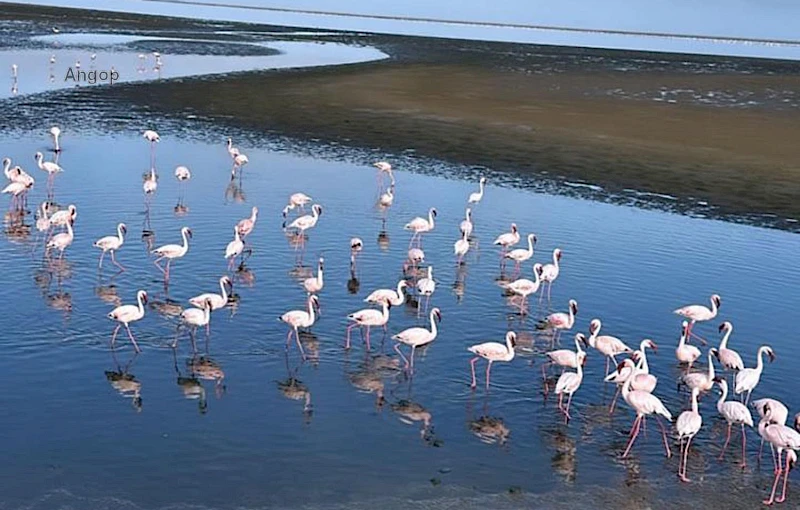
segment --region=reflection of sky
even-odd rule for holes
[[[69,0],[70,6],[118,11],[300,26],[474,39],[680,52],[800,59],[800,46],[721,42],[606,34],[564,32],[359,18],[278,12],[259,9],[218,7],[219,4],[253,7],[269,7],[331,11],[375,15],[437,18],[473,22],[492,22],[560,26],[587,29],[604,29],[729,37],[795,40],[797,36],[795,24],[784,22],[789,19],[800,19],[800,5],[783,0],[756,2],[752,0],[692,2],[688,0],[651,0],[646,3],[629,0],[608,0],[600,6],[584,0],[568,0],[556,4],[539,0],[517,0],[489,3],[476,0],[444,0],[437,2],[414,0],[402,2],[354,0],[344,5],[334,0],[263,1],[259,0],[214,0],[215,6],[182,5],[163,1],[129,0]],[[61,0],[20,0],[24,3],[64,6]],[[208,4],[212,0],[199,0]]]

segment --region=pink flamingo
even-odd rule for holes
[[[740,355],[736,351],[727,348],[728,340],[733,330],[732,322],[725,321],[719,326],[719,331],[725,333],[719,345],[717,357],[723,367],[729,370],[738,371],[744,369],[743,361]]]
[[[542,266],[539,262],[533,265],[533,272],[535,279],[532,281],[528,279],[522,278],[503,285],[503,288],[521,297],[520,310],[521,313],[527,313],[525,306],[528,296],[537,292],[540,288],[542,271]]]
[[[681,446],[681,461],[679,462],[678,475],[682,482],[691,482],[686,476],[686,468],[688,457],[688,452],[691,441],[699,431],[702,425],[702,417],[699,413],[698,408],[698,402],[699,388],[693,388],[691,398],[691,410],[684,411],[678,417],[676,424],[676,428]]]
[[[237,229],[241,238],[247,237],[254,229],[258,214],[258,207],[252,207],[251,216],[247,218],[240,220],[237,224]]]
[[[676,357],[681,364],[687,364],[687,370],[689,370],[693,364],[701,355],[701,351],[696,347],[687,343],[688,337],[688,331],[689,323],[683,320],[681,334],[678,345],[675,351]]]
[[[129,327],[129,323],[139,320],[144,317],[145,311],[144,306],[147,302],[147,294],[143,289],[137,292],[137,298],[138,306],[132,305],[124,305],[117,307],[110,312],[107,317],[120,323],[115,328],[112,336],[111,345],[114,346],[116,337],[120,327],[124,325],[136,352],[140,352],[140,349]]]
[[[569,313],[554,313],[548,316],[536,326],[539,329],[553,329],[555,332],[552,343],[554,344],[559,337],[562,330],[569,330],[573,327],[578,310],[578,304],[574,299],[570,299],[568,304],[569,306]]]
[[[716,317],[721,303],[720,295],[714,294],[710,297],[711,309],[703,305],[688,305],[674,310],[674,313],[684,317],[690,320],[688,331],[689,336],[693,336],[702,341],[705,345],[707,342],[702,338],[692,333],[692,329],[695,323],[711,320]]]
[[[598,336],[602,326],[600,319],[593,319],[590,323],[588,343],[591,347],[596,349],[607,357],[606,362],[606,376],[609,372],[610,360],[613,360],[615,364],[617,363],[616,356],[625,353],[632,353],[634,350],[627,346],[623,341],[616,337],[607,335]]]
[[[94,246],[102,250],[99,262],[98,268],[102,268],[103,259],[106,252],[110,252],[112,261],[116,265],[124,272],[125,268],[115,260],[115,252],[124,244],[124,236],[126,232],[126,225],[123,223],[119,223],[117,227],[117,236],[109,236],[103,237],[94,242]]]
[[[759,430],[762,435],[777,451],[777,464],[775,472],[775,477],[770,498],[762,502],[770,506],[774,502],[780,503],[785,500],[788,481],[788,476],[790,468],[790,456],[792,462],[796,462],[796,455],[795,451],[800,448],[800,433],[789,427],[788,426],[770,423],[770,418],[771,410],[768,406],[766,418],[759,423]],[[775,493],[781,473],[785,475],[782,495],[777,499],[775,499]],[[781,456],[784,449],[788,449],[787,454],[785,467],[781,465]]]
[[[306,357],[298,333],[299,328],[310,328],[314,324],[316,319],[315,314],[315,307],[319,307],[319,302],[318,297],[314,295],[309,295],[307,302],[307,310],[292,310],[283,314],[279,319],[291,327],[287,335],[286,346],[287,349],[293,333],[294,333],[299,350],[304,360]]]
[[[153,263],[163,272],[165,278],[165,282],[169,282],[169,275],[171,262],[173,259],[182,258],[187,252],[189,247],[188,243],[188,239],[192,237],[192,231],[187,227],[182,227],[181,232],[183,241],[183,245],[170,244],[162,246],[153,250],[151,253],[157,256]],[[167,259],[166,267],[162,268],[159,264],[159,261],[165,258]]]
[[[494,240],[493,244],[501,246],[502,249],[501,254],[501,259],[503,258],[509,248],[519,243],[520,239],[520,235],[516,224],[512,222],[511,227],[511,231],[500,235]]]
[[[442,316],[439,308],[433,308],[430,313],[430,330],[425,328],[417,327],[409,328],[391,337],[398,342],[394,347],[395,350],[405,362],[405,367],[410,369],[413,373],[415,349],[431,343],[436,339],[438,333],[436,323],[441,321]],[[399,348],[400,343],[407,345],[411,347],[410,363],[408,358],[403,355]]]
[[[391,306],[388,302],[384,301],[382,304],[382,310],[370,309],[362,309],[352,314],[348,315],[348,319],[354,322],[347,327],[346,345],[345,348],[350,349],[350,342],[351,330],[355,327],[366,327],[367,331],[366,336],[366,340],[367,350],[370,350],[370,327],[383,327],[386,332],[386,325],[389,319],[389,310]]]
[[[546,352],[545,354],[550,360],[542,364],[542,373],[543,379],[546,379],[545,370],[548,366],[557,365],[563,368],[573,368],[577,369],[579,361],[578,360],[578,354],[584,352],[581,346],[582,342],[585,345],[586,340],[584,334],[578,333],[575,337],[575,342],[576,350],[562,349]]]
[[[761,420],[765,419],[768,410],[771,410],[770,422],[778,424],[785,425],[788,418],[788,410],[784,404],[776,399],[768,398],[761,398],[750,403],[757,411]],[[760,462],[763,450],[764,438],[760,431],[761,439],[758,458]],[[773,465],[775,465],[774,449],[770,443],[772,454]]]
[[[648,415],[654,415],[661,429],[667,458],[671,457],[671,452],[669,448],[664,427],[660,420],[659,416],[662,416],[671,422],[672,416],[668,409],[664,406],[660,399],[649,393],[642,391],[631,390],[632,378],[628,378],[623,385],[622,390],[623,399],[636,411],[637,415],[630,432],[630,438],[622,457],[626,458],[632,447],[640,431],[641,425]],[[622,365],[627,365],[633,370],[633,361],[629,359],[625,359],[617,369],[621,371]]]
[[[437,210],[434,208],[430,208],[427,219],[420,217],[416,217],[404,226],[404,230],[409,230],[413,232],[409,245],[410,249],[413,245],[415,240],[419,239],[419,244],[421,244],[421,234],[429,232],[433,230],[435,226],[435,219],[437,215]]]
[[[732,426],[736,424],[741,426],[742,440],[742,457],[741,468],[746,467],[746,442],[745,425],[752,427],[754,426],[752,416],[748,408],[742,403],[734,401],[726,401],[728,390],[727,380],[720,378],[715,379],[721,390],[721,396],[717,403],[717,409],[719,413],[728,423],[726,439],[718,460],[723,460],[725,452],[730,441]]]
[[[508,259],[515,261],[515,275],[519,272],[521,263],[526,261],[533,257],[534,251],[534,246],[537,240],[536,235],[531,233],[527,235],[528,248],[526,249],[518,248],[505,253],[503,260]]]
[[[562,255],[562,251],[560,248],[556,248],[553,252],[552,256],[553,262],[543,266],[542,271],[542,281],[547,284],[547,292],[548,302],[550,299],[552,283],[559,277],[560,269],[559,263]]]
[[[475,364],[481,357],[488,361],[486,372],[486,389],[489,390],[490,378],[490,371],[493,362],[498,361],[508,362],[514,359],[515,353],[514,347],[517,334],[509,330],[505,336],[506,344],[495,342],[487,342],[474,345],[468,348],[469,351],[477,355],[470,362],[472,377],[471,388],[476,388]]]
[[[580,351],[576,356],[577,365],[576,372],[563,372],[556,383],[555,393],[559,395],[559,408],[563,413],[565,417],[565,423],[568,423],[571,418],[569,411],[572,396],[579,388],[582,382],[583,376],[583,372],[582,367],[585,361],[586,355],[585,351]],[[568,394],[569,398],[565,408],[563,405],[563,394]]]

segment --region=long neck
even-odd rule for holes
[[[211,305],[207,301],[204,307],[204,320],[207,324],[208,323],[210,319],[210,313]]]
[[[712,357],[713,356],[711,352],[709,352],[708,357],[708,361],[709,365],[708,374],[709,380],[713,380],[715,376],[715,370]]]
[[[714,316],[716,316],[718,311],[716,300],[712,299],[711,300],[711,311]]]
[[[257,219],[257,212],[258,211],[254,210],[251,212],[251,216],[250,218],[251,222],[255,223]]]
[[[319,265],[318,267],[317,282],[319,285],[323,285],[323,269],[322,265]]]
[[[570,304],[569,311],[569,321],[570,325],[574,324],[574,320],[575,318],[573,308]]]
[[[429,224],[431,229],[434,228],[434,221],[433,210],[429,211]]]
[[[427,278],[430,280],[432,280],[432,266],[430,266],[428,267]]]
[[[528,250],[531,254],[533,251],[533,239],[532,237],[528,237]]]
[[[583,352],[581,345],[581,343],[578,338],[575,338],[576,352],[578,353]]]
[[[479,192],[481,196],[483,195],[484,191],[484,186],[485,184],[483,180],[482,180],[480,181],[479,182]]]
[[[763,348],[760,348],[758,352],[756,369],[759,373],[763,371],[763,355],[765,351]]]
[[[188,250],[188,240],[187,233],[184,229],[182,232],[183,246],[183,251],[186,252],[184,251]]]
[[[221,279],[220,282],[221,296],[222,294],[223,301],[227,302],[228,297],[227,292],[227,290],[224,279]]]
[[[693,413],[698,414],[698,392],[695,390],[692,395],[692,409]]]
[[[553,253],[552,259],[553,257],[553,264],[557,269],[559,266],[559,262],[558,257],[555,251]]]
[[[639,369],[645,373],[649,373],[649,366],[647,361],[646,352],[646,347],[644,346],[640,346],[641,355],[641,359],[639,365],[640,365]]]
[[[9,172],[11,165],[11,161],[7,160],[6,159],[3,163],[3,169],[4,173],[6,176],[7,177],[9,176]]]
[[[54,137],[54,141],[56,150],[60,149],[59,148],[59,134],[55,134]]]
[[[621,393],[622,391],[623,398],[626,398],[630,391],[630,388],[633,378],[631,374],[625,381],[622,387]]]
[[[435,313],[431,312],[430,317],[431,329],[431,333],[434,338],[437,336],[437,327],[434,314]]]
[[[383,301],[382,315],[384,320],[388,320],[389,310],[387,301]]]
[[[534,269],[534,284],[537,289],[540,283],[540,275],[538,270]]]
[[[137,297],[139,312],[140,315],[144,315],[144,310],[143,297],[144,296],[140,295]]]
[[[308,304],[308,313],[311,321],[314,322],[315,317],[314,312],[314,307],[313,300],[309,297]]]
[[[72,223],[69,219],[66,224],[69,237],[71,238],[75,235],[74,234],[72,226]]]
[[[124,240],[124,238],[123,234],[122,229],[119,225],[117,229],[118,234],[118,238],[121,244]]]
[[[579,362],[578,361],[577,368],[577,373],[579,378],[582,379],[583,375],[583,368],[582,370],[583,363]]]
[[[681,347],[685,346],[687,337],[686,332],[686,330],[685,327],[681,334],[679,341],[679,347]]]
[[[732,332],[732,326],[728,326],[724,335],[720,343],[719,349],[722,350],[722,349],[726,349],[728,340]]]
[[[717,405],[717,409],[720,410],[727,397],[728,393],[727,383],[723,385],[721,385],[721,395],[718,401]]]
[[[403,293],[403,287],[401,284],[401,282],[398,282],[397,289],[397,294],[401,300],[402,300],[404,296]]]
[[[240,242],[241,240],[238,228],[236,228],[234,229],[235,233],[235,241]],[[185,240],[185,237],[184,238]]]
[[[471,214],[469,210],[467,210],[465,214],[465,217],[466,221],[471,221]]]

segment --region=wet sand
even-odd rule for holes
[[[220,78],[111,87],[94,91],[105,99],[137,105],[147,102],[147,112],[179,117],[188,111],[224,126],[315,139],[394,153],[412,149],[417,155],[521,174],[543,174],[600,185],[610,193],[628,188],[711,203],[721,215],[776,215],[781,218],[800,218],[800,146],[796,142],[800,137],[800,67],[799,63],[672,55],[662,55],[398,37],[369,36],[356,39],[362,43],[376,46],[394,57],[388,61],[331,68],[245,74]],[[691,90],[694,98],[678,95],[675,104],[659,100],[660,93],[675,90]],[[149,22],[139,19],[136,29],[145,29]],[[160,19],[158,29],[168,29],[169,22]]]

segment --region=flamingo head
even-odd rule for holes
[[[38,161],[42,160],[44,156],[43,155],[41,152],[36,152],[34,157],[36,161]]]
[[[147,291],[141,290],[138,292],[138,296],[140,300],[141,300],[143,304],[147,304],[148,300],[148,296],[146,292]]]
[[[183,227],[183,231],[185,231],[189,239],[193,238],[193,233],[191,229],[187,227]]]
[[[316,307],[317,310],[319,310],[319,298],[315,295],[311,295],[309,298],[309,303]]]
[[[732,329],[732,324],[728,321],[726,321],[719,325],[719,332],[722,333],[723,331],[727,331],[730,329]]]
[[[621,372],[625,367],[630,367],[631,369],[634,365],[634,361],[629,358],[627,358],[620,362],[617,366],[617,372]]]
[[[721,297],[717,294],[715,294],[711,296],[711,302],[718,308],[720,308],[721,304]]]
[[[363,241],[359,238],[355,237],[350,240],[350,244],[351,250],[356,251],[360,251],[363,247]]]
[[[486,177],[482,176],[481,178],[480,176],[480,183],[486,183],[487,180]]]
[[[533,267],[534,274],[535,274],[541,277],[543,270],[543,265],[540,263],[535,263]]]
[[[124,223],[120,223],[118,226],[118,227],[123,234],[123,235],[127,233],[127,227]]]
[[[223,276],[221,279],[221,281],[223,284],[228,286],[232,288],[233,284],[231,279],[227,276]]]
[[[77,215],[77,210],[76,206],[71,204],[68,208],[70,218],[74,221]]]
[[[439,308],[433,308],[431,311],[431,315],[435,317],[440,323],[442,319],[442,315],[441,312]]]
[[[642,347],[646,347],[651,349],[653,352],[657,354],[658,348],[656,343],[649,339],[645,339],[642,343]]]
[[[789,449],[788,451],[787,449],[786,459],[787,471],[793,468],[797,461],[797,455],[795,451],[791,449]]]
[[[715,357],[719,360],[719,352],[717,348],[712,348],[709,350],[709,354],[714,356]]]
[[[537,240],[537,239],[536,235],[531,233],[532,234],[528,234],[528,241],[532,243],[532,244],[536,244]]]
[[[284,218],[286,217],[288,213],[292,208],[292,207],[288,205],[283,209],[282,214],[282,215]]]
[[[518,229],[516,223],[512,223],[511,226],[511,232],[513,233],[517,233]]]
[[[583,346],[588,346],[587,340],[584,334],[582,333],[577,333],[575,337],[575,339],[583,344],[585,345]]]
[[[556,248],[554,251],[554,255],[555,259],[560,261],[562,255],[562,251],[560,248]]]
[[[777,358],[776,357],[772,348],[765,346],[764,348],[764,352],[768,355],[770,362],[775,362],[773,361]]]
[[[577,360],[579,365],[584,366],[585,366],[586,362],[587,355],[585,351],[582,351],[577,354]]]
[[[688,333],[688,329],[689,325],[688,321],[683,321],[681,325],[682,329],[682,336],[684,336]]]
[[[600,330],[601,326],[601,321],[598,319],[593,319],[590,323],[589,330],[592,335],[596,334]]]
[[[2,163],[4,167],[9,166],[11,165],[12,161],[10,158],[6,157],[4,159],[3,157]]]
[[[571,311],[572,311],[573,315],[577,315],[578,311],[578,306],[577,302],[573,299],[572,298],[569,302],[569,306]]]
[[[438,212],[437,212],[436,208],[431,208],[429,212],[434,218],[437,217]]]
[[[506,341],[509,342],[512,348],[516,346],[516,342],[517,334],[512,331],[508,331],[506,335]]]
[[[212,302],[210,298],[207,298],[204,302],[204,308],[206,308],[210,310],[212,307]]]
[[[312,210],[316,211],[317,215],[320,216],[321,216],[322,212],[322,208],[319,204],[315,204],[312,206]]]
[[[398,284],[399,287],[402,288],[407,288],[408,286],[408,284],[406,280],[401,280]]]

